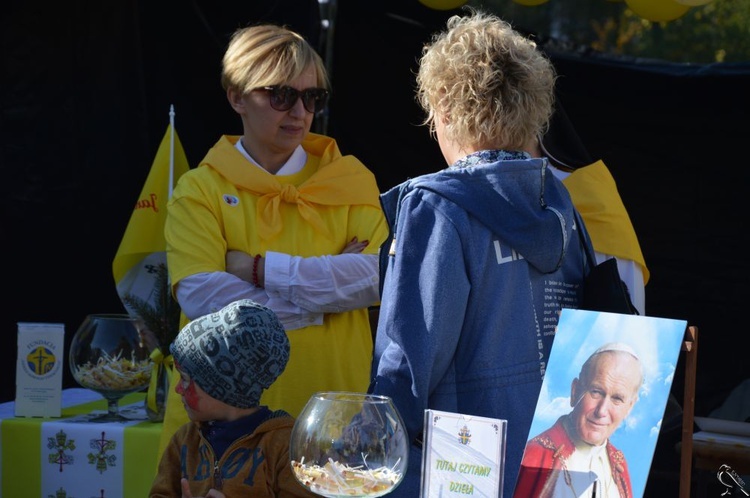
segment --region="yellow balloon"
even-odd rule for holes
[[[528,6],[537,6],[545,3],[549,0],[513,0],[513,2],[521,5]]]
[[[674,0],[683,5],[694,6],[701,6],[706,5],[712,1],[714,0]]]
[[[419,2],[428,7],[433,9],[440,10],[446,10],[455,9],[464,5],[468,0],[419,0]]]
[[[641,17],[650,21],[658,22],[663,21],[670,21],[678,18],[685,14],[690,8],[690,6],[678,3],[674,0],[625,0],[628,7],[636,14]]]

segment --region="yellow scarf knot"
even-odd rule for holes
[[[300,215],[303,218],[325,237],[331,239],[332,235],[324,223],[313,204],[307,200],[305,194],[292,185],[280,185],[281,189],[275,192],[265,194],[259,198],[257,206],[257,215],[258,231],[265,239],[271,239],[280,233],[283,227],[283,222],[280,209],[281,202],[296,204]]]
[[[209,152],[201,165],[211,167],[231,183],[258,196],[256,210],[257,230],[261,239],[269,241],[283,231],[283,221],[281,211],[282,203],[296,205],[299,215],[324,237],[334,241],[333,232],[328,228],[319,213],[320,208],[329,206],[365,205],[380,209],[379,196],[374,176],[359,160],[352,156],[342,156],[334,139],[310,132],[301,145],[309,156],[305,167],[316,167],[315,173],[297,185],[280,181],[278,177],[266,173],[255,167],[248,167],[247,162],[235,147],[238,136],[223,136]]]
[[[290,184],[284,184],[279,195],[282,201],[293,204],[297,203],[300,196],[299,192],[295,186]]]

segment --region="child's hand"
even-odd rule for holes
[[[191,494],[188,481],[185,477],[181,479],[182,494],[182,498],[226,498],[224,494],[219,491],[214,489],[210,489],[208,493],[203,497],[195,497]]]
[[[362,252],[366,248],[370,241],[367,240],[359,242],[357,237],[355,236],[345,247],[340,254],[353,253],[357,254]]]

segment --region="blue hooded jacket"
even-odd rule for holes
[[[575,209],[564,185],[548,172],[546,159],[530,159],[526,154],[484,151],[469,156],[472,165],[458,167],[461,161],[449,169],[411,179],[381,195],[381,202],[390,227],[390,236],[380,250],[382,295],[370,392],[391,396],[404,421],[413,444],[406,478],[388,497],[418,497],[420,488],[421,452],[420,443],[425,408],[507,420],[504,495],[511,497],[538,398],[561,307],[576,308],[581,300],[583,279],[588,270],[582,243],[575,221]]]

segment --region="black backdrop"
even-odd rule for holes
[[[175,104],[177,131],[193,167],[222,133],[241,133],[241,124],[229,108],[219,84],[219,65],[225,42],[236,27],[263,20],[286,23],[319,44],[320,32],[316,0],[153,2],[42,2],[11,0],[0,19],[2,41],[0,83],[0,244],[4,269],[0,332],[5,338],[0,365],[0,402],[14,398],[16,331],[18,321],[64,322],[68,342],[87,312],[122,312],[112,279],[111,262],[168,121],[169,105]],[[688,66],[550,52],[559,72],[560,99],[593,154],[609,164],[638,233],[652,278],[646,289],[649,315],[687,320],[701,329],[696,413],[705,414],[720,403],[731,388],[750,375],[747,333],[743,324],[745,277],[749,272],[745,250],[748,217],[744,195],[749,185],[744,146],[749,136],[750,65]],[[406,178],[443,167],[439,149],[419,122],[422,117],[413,100],[413,72],[423,42],[455,11],[434,11],[413,0],[339,1],[332,60],[333,97],[327,122],[343,151],[358,156],[374,171],[383,190]],[[681,365],[673,390],[681,398]],[[65,386],[75,385],[66,370]]]

